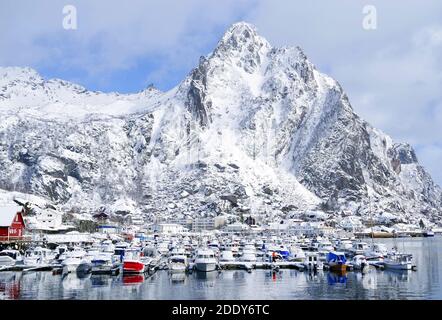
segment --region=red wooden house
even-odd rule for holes
[[[24,232],[25,228],[25,225],[23,217],[23,211],[22,207],[14,206],[0,206],[0,241],[4,241],[17,240],[23,239]]]

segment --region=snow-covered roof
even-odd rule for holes
[[[22,211],[22,207],[17,205],[1,205],[0,208],[0,227],[3,227],[10,226],[17,212],[21,212]]]

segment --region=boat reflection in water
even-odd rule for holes
[[[106,275],[92,274],[90,278],[91,282],[91,285],[95,287],[100,287],[109,286],[112,282],[113,279],[112,278],[110,275]]]
[[[74,273],[66,273],[66,274],[61,275],[63,288],[66,290],[82,290],[85,286],[87,281],[90,276],[90,274],[85,275],[84,277],[80,278]]]
[[[123,275],[123,284],[126,285],[135,285],[143,283],[145,279],[144,274],[127,274]]]
[[[355,277],[357,281],[361,283],[362,287],[367,290],[373,290],[377,289],[377,277],[376,272],[371,272],[369,271],[365,273],[355,273]]]
[[[184,273],[178,273],[174,272],[176,273],[170,273],[170,279],[171,283],[175,284],[176,283],[185,283],[186,281],[187,275]]]
[[[347,282],[347,274],[344,270],[344,272],[328,272],[327,275],[327,280],[329,285],[344,284],[348,283]]]

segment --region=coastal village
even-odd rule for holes
[[[302,271],[330,270],[334,272],[361,271],[371,268],[387,269],[416,270],[412,255],[397,249],[389,250],[381,244],[373,241],[377,238],[429,237],[442,232],[441,226],[416,225],[397,223],[385,214],[383,220],[364,219],[350,215],[341,217],[339,221],[333,218],[333,214],[321,211],[290,211],[290,218],[279,218],[272,221],[262,220],[263,216],[249,213],[240,216],[224,214],[212,217],[177,219],[162,213],[150,219],[139,212],[131,212],[129,208],[121,209],[117,214],[103,209],[92,213],[61,212],[56,206],[45,203],[34,203],[16,197],[9,202],[0,204],[0,271],[16,271],[25,272],[52,271],[54,275],[70,273],[92,273],[116,275],[146,274],[162,270],[181,273],[221,271],[228,269],[243,269],[249,272],[259,268],[268,269],[278,272],[280,268],[292,268]]]

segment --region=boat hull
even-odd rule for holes
[[[211,263],[210,262],[208,263],[195,263],[195,269],[202,272],[208,272],[215,271],[216,269],[216,264],[215,262]]]
[[[386,269],[401,270],[411,270],[412,268],[412,267],[411,263],[403,263],[405,264],[398,263],[394,263],[384,262],[384,266]]]
[[[347,270],[347,265],[345,264],[331,264],[330,266],[330,270],[336,272],[342,272]]]
[[[125,261],[123,264],[123,273],[144,273],[146,268],[144,264],[142,262],[136,261]]]

